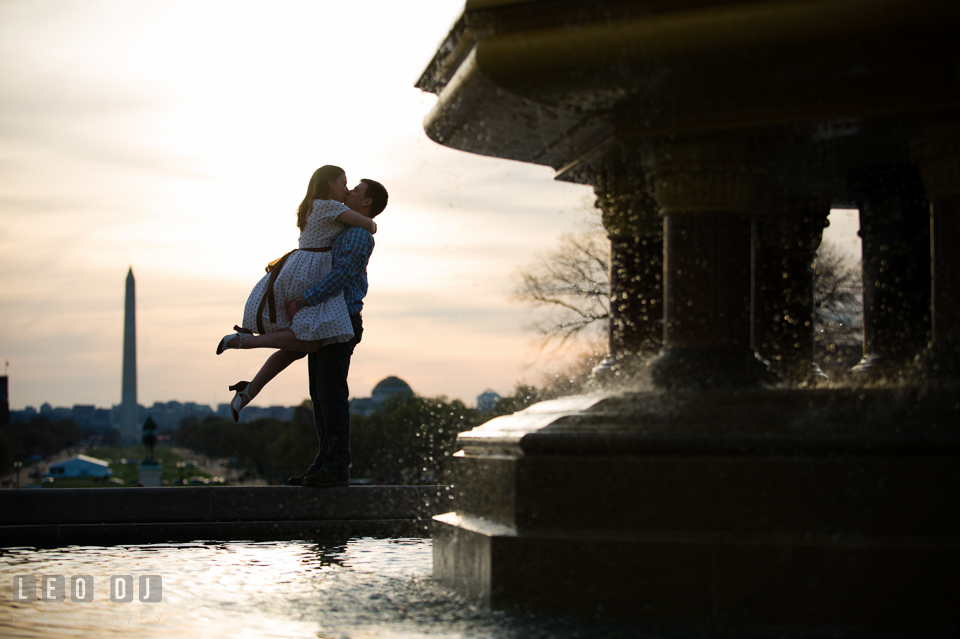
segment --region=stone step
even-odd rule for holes
[[[829,456],[739,455],[722,452],[711,455],[612,455],[489,457],[466,455],[457,458],[454,486],[458,512],[524,530],[563,528],[656,532],[662,531],[758,534],[845,534],[944,536],[960,537],[960,454],[946,452],[941,455],[842,455]]]

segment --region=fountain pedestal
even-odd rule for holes
[[[609,380],[621,374],[634,372],[640,361],[657,353],[662,345],[663,330],[662,287],[663,261],[663,224],[655,201],[646,191],[644,178],[633,148],[628,151],[616,144],[615,151],[590,176],[597,197],[596,204],[611,243],[608,354],[593,372],[597,380]]]
[[[912,157],[919,166],[926,192],[930,201],[932,305],[931,340],[926,350],[919,358],[926,379],[955,381],[960,378],[960,251],[956,250],[960,237],[960,122],[955,120],[929,124],[916,132]]]
[[[162,484],[162,465],[154,460],[142,460],[139,464],[138,482],[145,487],[160,487]]]
[[[862,375],[900,379],[909,375],[908,371],[915,358],[929,341],[931,296],[929,203],[924,199],[924,191],[917,166],[905,162],[871,167],[850,171],[852,199],[860,210],[860,234],[862,241],[864,324],[864,355],[853,371]]]
[[[754,285],[754,342],[760,356],[769,362],[771,369],[782,379],[797,383],[825,380],[825,376],[814,361],[815,335],[814,273],[812,268],[827,220],[829,205],[821,199],[779,194],[765,197],[755,222]]]
[[[960,103],[956,32],[960,26],[960,4],[946,0],[813,0],[642,2],[595,0],[471,0],[417,83],[439,97],[423,126],[429,138],[452,149],[552,167],[558,179],[592,185],[600,198],[616,264],[611,329],[611,358],[637,350],[655,282],[662,287],[662,351],[632,382],[648,373],[659,392],[601,395],[539,405],[460,435],[463,452],[456,460],[457,511],[436,518],[435,576],[481,602],[496,607],[629,617],[655,623],[804,630],[855,627],[912,634],[960,628],[955,575],[960,567],[960,405],[956,398],[960,359]],[[825,209],[857,202],[866,210],[865,262],[870,310],[868,364],[906,385],[881,387],[875,375],[856,376],[857,388],[804,390],[762,386],[807,380],[811,367],[808,263]],[[653,220],[650,195],[662,220],[662,279],[640,278],[634,231],[620,232],[623,211]],[[923,198],[932,204],[930,246],[923,244]],[[905,373],[930,331],[919,377]],[[779,222],[764,198],[787,195]],[[796,214],[812,202],[818,217],[796,223]],[[924,189],[922,196],[908,159],[918,164]],[[608,189],[609,176],[627,176],[627,184]],[[757,355],[778,359],[773,372]],[[931,318],[924,296],[932,283]],[[894,167],[876,175],[863,167]]]
[[[615,616],[655,623],[748,627],[927,629],[955,626],[960,589],[954,577],[960,569],[960,479],[960,409],[949,392],[754,389],[735,392],[633,393],[554,400],[492,421],[459,437],[464,450],[456,457],[456,511],[435,517],[434,576],[473,600],[492,607],[569,614]]]
[[[752,303],[752,214],[759,178],[763,149],[742,139],[706,139],[650,145],[645,160],[649,184],[664,218],[663,258],[664,262],[663,352],[649,364],[654,383],[661,388],[690,387],[748,386],[775,379],[753,348],[751,319]]]

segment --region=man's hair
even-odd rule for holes
[[[388,195],[387,191],[383,185],[376,181],[364,178],[359,181],[367,185],[364,196],[373,199],[369,211],[371,218],[375,217],[381,213],[386,207],[388,200]]]

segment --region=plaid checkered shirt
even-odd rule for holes
[[[363,307],[363,301],[368,289],[366,266],[374,248],[373,236],[367,230],[357,227],[351,227],[344,231],[334,242],[332,248],[332,270],[313,287],[303,294],[308,305],[313,306],[319,304],[342,290],[348,311],[352,315],[358,315]]]

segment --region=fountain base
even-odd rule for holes
[[[457,512],[434,517],[434,576],[473,600],[493,608],[618,617],[650,622],[730,627],[844,628],[931,631],[960,627],[960,589],[954,577],[960,569],[960,405],[951,390],[869,388],[800,390],[786,389],[593,395],[546,402],[461,435],[455,473]]]

